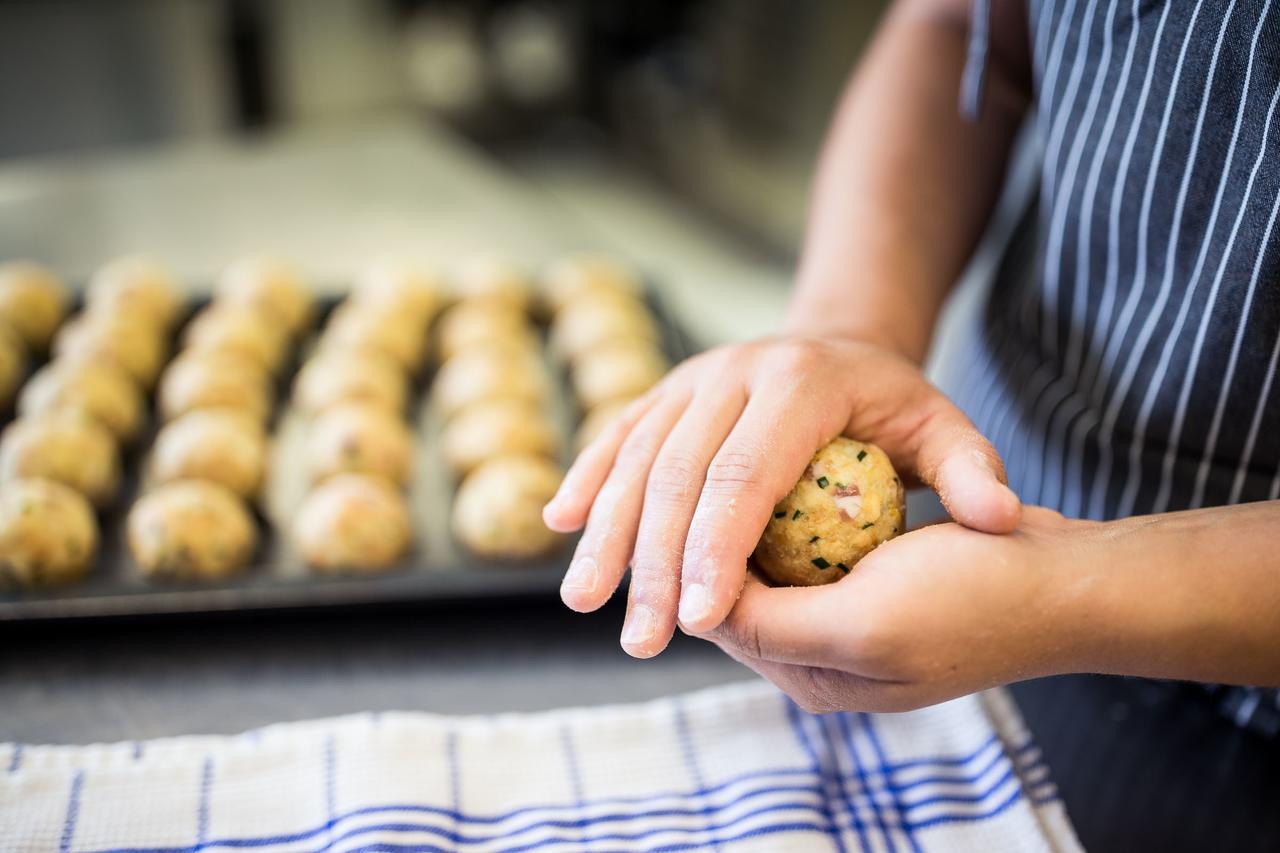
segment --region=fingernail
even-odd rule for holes
[[[599,575],[597,561],[593,556],[582,556],[573,561],[562,582],[562,589],[581,591],[592,591],[596,587]]]
[[[656,633],[656,622],[654,614],[650,608],[642,605],[633,607],[626,621],[621,637],[622,644],[628,646],[642,646],[651,640]]]
[[[709,590],[704,584],[694,583],[685,588],[682,593],[679,608],[679,617],[683,623],[690,625],[702,622],[711,614],[712,602]]]

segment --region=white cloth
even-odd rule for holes
[[[7,851],[364,851],[592,851],[671,850],[769,851],[886,850],[993,851],[1078,850],[1079,846],[1044,765],[1007,693],[994,691],[899,715],[808,715],[765,683],[753,682],[635,705],[474,717],[449,717],[418,713],[382,713],[272,726],[237,736],[191,736],[122,744],[83,746],[0,745],[0,850]]]

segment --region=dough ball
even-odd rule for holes
[[[592,408],[582,420],[575,435],[574,447],[576,452],[580,452],[598,436],[618,417],[635,398],[631,397],[620,397]]]
[[[440,276],[428,268],[408,260],[395,258],[381,258],[369,265],[360,276],[353,295],[359,303],[383,308],[409,316],[424,327],[435,317],[446,302],[446,288]]]
[[[272,375],[278,373],[287,354],[288,341],[280,326],[270,313],[242,306],[214,303],[200,312],[187,327],[183,337],[187,349],[200,352],[230,352],[254,362]]]
[[[551,329],[549,345],[553,353],[560,359],[571,362],[591,350],[606,344],[624,341],[647,341],[654,347],[658,347],[659,335],[651,314],[641,302],[627,295],[607,292],[583,294],[578,300],[563,308],[556,316]]]
[[[15,393],[25,377],[29,362],[26,346],[16,332],[4,322],[0,320],[0,411],[5,411],[13,400]]]
[[[93,564],[98,549],[99,533],[94,512],[84,497],[64,484],[42,479],[17,479],[5,483],[0,492],[0,590],[9,586],[29,586],[69,582],[83,577]]]
[[[533,301],[534,291],[530,278],[519,266],[507,260],[490,257],[474,258],[459,268],[456,275],[456,288],[460,299],[489,298],[504,302],[519,312],[526,313]]]
[[[262,484],[267,461],[267,440],[261,424],[235,409],[204,409],[189,412],[165,425],[156,436],[150,457],[149,479],[157,484],[189,479],[209,481],[223,486],[242,498],[250,501],[257,495]]]
[[[157,403],[163,419],[171,420],[186,412],[206,408],[230,408],[240,411],[257,422],[265,424],[271,414],[273,395],[271,379],[257,363],[230,352],[188,352],[173,361],[161,377],[157,393]]]
[[[616,399],[630,399],[650,389],[666,374],[669,364],[664,355],[648,342],[631,340],[612,343],[595,348],[581,355],[573,365],[572,380],[575,395],[581,407],[589,410]]]
[[[175,275],[166,267],[155,260],[141,255],[130,255],[113,260],[98,270],[89,283],[87,293],[87,305],[93,313],[149,325],[159,334],[167,334],[174,326],[183,310],[184,302],[181,285]]]
[[[545,367],[537,357],[520,348],[494,347],[467,351],[448,361],[438,371],[433,388],[436,403],[448,418],[464,408],[479,402],[494,399],[515,399],[537,404],[544,404],[550,396],[551,386]]]
[[[452,527],[455,538],[470,551],[482,557],[505,559],[526,559],[554,552],[563,542],[564,537],[546,527],[542,520],[542,509],[555,493],[564,474],[559,466],[544,457],[527,455],[507,455],[493,458],[480,465],[460,484],[453,507]]]
[[[0,319],[16,332],[30,351],[38,353],[45,352],[57,328],[67,314],[69,298],[66,286],[53,272],[38,264],[23,260],[0,264]]]
[[[905,530],[905,503],[903,487],[887,455],[875,446],[840,436],[815,454],[800,481],[777,506],[753,554],[758,567],[776,583],[791,585],[818,585],[834,582],[845,576],[865,554]]]
[[[499,399],[478,403],[461,411],[445,426],[440,439],[445,461],[455,474],[465,474],[486,460],[495,456],[513,453],[538,455],[554,458],[558,455],[561,443],[559,431],[540,407],[523,400]]]
[[[247,566],[257,546],[257,529],[251,513],[243,501],[222,485],[200,480],[180,480],[163,485],[145,495],[135,503],[127,518],[127,534],[130,551],[142,572],[149,577],[188,581],[214,581],[237,574]]]
[[[407,484],[412,471],[414,444],[409,428],[397,417],[380,408],[357,404],[343,404],[328,409],[319,415],[309,427],[306,443],[306,456],[309,473],[315,482],[340,473],[351,472],[379,476],[398,484]]]
[[[390,485],[381,479],[355,474],[343,474],[331,478],[315,488],[304,501],[294,519],[293,534],[295,545],[308,565],[323,572],[360,571],[374,572],[393,567],[408,551],[412,540],[412,524],[405,498]]]
[[[330,349],[318,352],[306,361],[299,371],[294,383],[294,401],[303,411],[313,414],[340,403],[358,403],[380,408],[397,416],[404,410],[409,393],[409,383],[404,373],[396,363],[379,350]]]
[[[54,412],[48,414],[21,418],[11,423],[0,437],[0,479],[6,483],[14,479],[39,478],[62,483],[83,495],[98,508],[108,506],[114,499],[120,486],[121,468],[119,448],[111,433],[96,421],[68,412]]]
[[[24,416],[35,416],[60,411],[69,411],[92,419],[103,425],[122,443],[128,443],[138,436],[145,419],[145,403],[141,392],[128,375],[111,363],[58,358],[34,374],[23,389],[18,402],[18,413]]]
[[[337,349],[369,349],[382,352],[408,374],[416,375],[423,364],[426,344],[426,325],[415,318],[384,305],[374,305],[348,300],[334,312],[327,325],[322,342],[323,347]]]
[[[553,314],[576,301],[584,294],[602,291],[619,292],[637,297],[642,293],[642,281],[631,268],[615,259],[602,255],[580,254],[561,258],[547,268],[543,275],[543,299]]]
[[[53,351],[56,357],[113,362],[126,372],[141,389],[148,390],[153,387],[167,355],[167,336],[149,320],[132,314],[99,312],[83,312],[63,326],[54,340]]]
[[[439,327],[439,343],[440,357],[446,361],[468,350],[499,345],[513,345],[537,350],[538,344],[532,327],[524,314],[507,303],[491,299],[475,299],[458,303],[444,314]]]
[[[313,311],[313,301],[309,286],[303,275],[295,266],[284,260],[267,257],[246,257],[235,262],[225,270],[219,279],[215,292],[218,303],[239,307],[261,315],[266,314],[282,324],[287,336],[296,336],[309,325]]]

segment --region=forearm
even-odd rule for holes
[[[923,359],[939,308],[977,243],[998,197],[1011,146],[1029,98],[1025,29],[1013,4],[996,3],[984,109],[978,122],[964,120],[957,106],[967,42],[967,2],[950,3],[939,0],[909,0],[895,4],[846,93],[824,149],[815,181],[808,230],[786,329],[796,333],[855,336],[880,342],[916,360]]]
[[[1126,519],[1094,526],[1079,553],[1080,564],[1062,580],[1071,637],[1063,646],[1073,659],[1066,668],[1146,676],[1245,684],[1280,685],[1280,502],[1274,501]]]

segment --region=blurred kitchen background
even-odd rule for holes
[[[133,188],[93,188],[80,204],[23,205],[22,216],[0,215],[0,252],[54,256],[72,268],[95,265],[105,253],[142,248],[183,255],[168,238],[175,227],[222,232],[206,218],[234,211],[247,232],[246,215],[225,198],[233,188],[290,198],[298,208],[322,201],[330,221],[347,220],[345,244],[353,254],[377,246],[376,226],[395,216],[390,209],[356,220],[388,192],[386,176],[361,182],[373,159],[387,170],[416,166],[403,150],[418,134],[443,171],[455,171],[460,156],[469,175],[449,188],[482,201],[512,178],[587,221],[598,234],[559,224],[562,242],[603,242],[645,261],[654,251],[642,238],[647,223],[664,219],[781,280],[791,265],[802,229],[810,170],[835,99],[882,10],[883,3],[806,0],[783,7],[765,0],[672,0],[665,2],[542,0],[8,0],[0,8],[0,204],[50,188],[49,170],[3,170],[5,164],[53,163],[56,183],[66,193],[77,169],[118,152],[133,152]],[[243,143],[257,158],[289,157],[272,143],[285,138],[301,140],[300,155],[328,145],[335,160],[312,164],[332,190],[312,198],[282,177],[289,164],[253,170],[242,155],[230,166],[217,146]],[[289,215],[273,197],[269,215],[247,217],[261,242],[298,251],[320,246],[320,266],[335,249],[334,234],[312,235],[310,242],[281,233],[311,214]],[[214,265],[214,253],[240,250],[250,234],[225,242],[211,233],[209,252],[193,251],[188,266]],[[183,161],[187,173],[166,179],[138,153]],[[403,242],[413,221],[386,225],[384,243]],[[149,198],[165,204],[152,229],[146,209]],[[422,177],[405,174],[404,194]],[[115,216],[114,226],[91,217]]]

